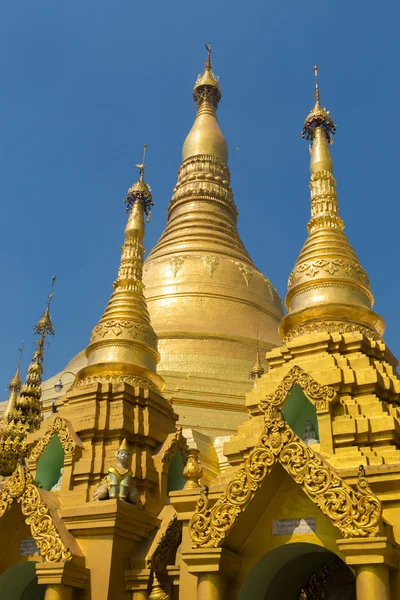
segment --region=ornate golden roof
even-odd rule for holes
[[[333,175],[333,164],[329,148],[336,127],[327,110],[320,107],[320,94],[317,82],[315,106],[305,121],[303,136],[311,141],[310,185],[311,193],[311,219],[308,225],[309,234],[289,278],[286,304],[289,314],[285,316],[280,325],[280,332],[283,339],[289,339],[311,331],[338,331],[350,325],[356,330],[360,330],[370,337],[376,338],[384,333],[384,321],[380,316],[371,310],[374,302],[367,273],[360,263],[344,232],[344,223],[340,217],[336,189],[336,181]]]
[[[144,215],[149,214],[153,204],[150,188],[144,180],[144,160],[143,164],[137,165],[140,171],[140,180],[129,189],[125,201],[130,212],[125,230],[125,236],[117,279],[114,284],[114,290],[103,315],[93,331],[86,351],[87,365],[77,373],[76,385],[83,385],[97,381],[122,381],[147,388],[161,389],[165,386],[162,378],[156,374],[156,366],[159,359],[157,348],[157,338],[152,327],[143,291],[142,277],[144,248],[143,243],[145,230]]]

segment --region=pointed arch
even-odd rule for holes
[[[317,414],[321,414],[329,412],[330,405],[336,401],[337,393],[332,386],[319,384],[313,377],[296,364],[288,372],[284,377],[274,393],[267,395],[265,399],[260,402],[260,409],[264,413],[272,407],[281,407],[285,402],[290,392],[296,384],[301,388],[309,400],[315,407]]]
[[[78,436],[75,432],[70,422],[60,416],[56,416],[52,423],[36,443],[32,449],[29,458],[29,462],[37,461],[54,436],[57,435],[65,453],[65,458],[71,460],[74,456],[77,448],[83,448],[83,444]]]
[[[59,562],[69,562],[72,558],[72,553],[70,548],[66,547],[54,522],[50,509],[44,501],[42,495],[39,490],[34,484],[31,474],[23,468],[21,464],[18,464],[17,468],[11,476],[6,479],[0,498],[0,520],[15,501],[20,503],[22,515],[24,515],[26,524],[30,526],[32,535],[39,549],[40,555],[44,557],[45,561],[50,563]],[[65,536],[74,543],[72,536],[65,529]]]
[[[317,453],[293,432],[282,416],[280,409],[272,408],[266,412],[264,431],[258,444],[244,461],[214,505],[210,509],[207,493],[203,492],[198,501],[195,513],[189,522],[189,531],[195,547],[221,547],[226,537],[235,523],[245,511],[258,490],[278,462],[310,498],[341,532],[345,538],[372,538],[378,536],[382,510],[380,501],[372,492],[365,477],[359,476],[356,491]]]

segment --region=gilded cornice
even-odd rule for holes
[[[65,546],[55,526],[49,509],[43,501],[40,495],[38,488],[34,485],[32,477],[19,463],[12,476],[6,479],[0,498],[0,518],[2,518],[14,501],[20,504],[22,513],[25,518],[26,524],[30,526],[32,535],[39,549],[40,555],[49,563],[69,562],[72,558],[72,554],[70,549]]]
[[[210,508],[207,494],[204,490],[198,501],[195,513],[189,523],[189,532],[193,542],[193,547],[218,547],[222,546],[234,524],[248,507],[251,501],[275,465],[279,463],[309,497],[340,531],[345,538],[373,538],[378,537],[382,510],[380,501],[372,492],[365,477],[359,476],[356,491],[317,453],[294,433],[284,419],[279,409],[274,408],[266,414],[263,434],[258,444],[245,460],[214,505]]]

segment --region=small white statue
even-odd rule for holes
[[[142,507],[139,491],[133,484],[132,477],[132,472],[130,468],[132,453],[125,438],[116,454],[118,461],[116,467],[111,466],[108,471],[108,475],[102,481],[94,493],[93,500],[119,499]]]
[[[303,436],[303,440],[307,445],[311,445],[319,443],[316,433],[311,422],[312,421],[306,421],[305,424],[305,428]]]
[[[60,475],[58,480],[56,484],[49,490],[51,491],[59,491],[61,488],[62,481],[64,469],[64,467],[61,467],[60,471]]]

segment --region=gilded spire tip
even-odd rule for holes
[[[154,205],[150,186],[144,181],[145,165],[146,154],[148,145],[144,143],[143,150],[143,156],[142,163],[136,164],[136,166],[139,170],[140,176],[138,181],[130,188],[124,201],[126,205],[126,211],[130,212],[135,202],[142,202],[147,222],[149,222],[152,208]]]
[[[55,331],[51,320],[50,313],[50,306],[52,299],[54,295],[54,286],[56,279],[55,274],[52,278],[51,288],[48,297],[45,311],[42,316],[37,323],[34,329],[34,333],[40,334],[42,339],[44,339],[46,335],[54,335]]]
[[[336,126],[327,109],[321,107],[320,102],[319,71],[318,65],[314,65],[315,90],[314,95],[316,101],[313,108],[305,120],[302,132],[302,137],[308,140],[314,140],[315,132],[319,126],[323,130],[329,143],[333,143],[333,136],[336,130]]]
[[[212,106],[214,110],[217,108],[222,96],[218,77],[215,76],[212,70],[211,55],[211,43],[207,43],[205,47],[207,51],[207,56],[205,66],[205,72],[201,75],[199,74],[193,89],[193,97],[196,103],[198,110],[205,102]]]

